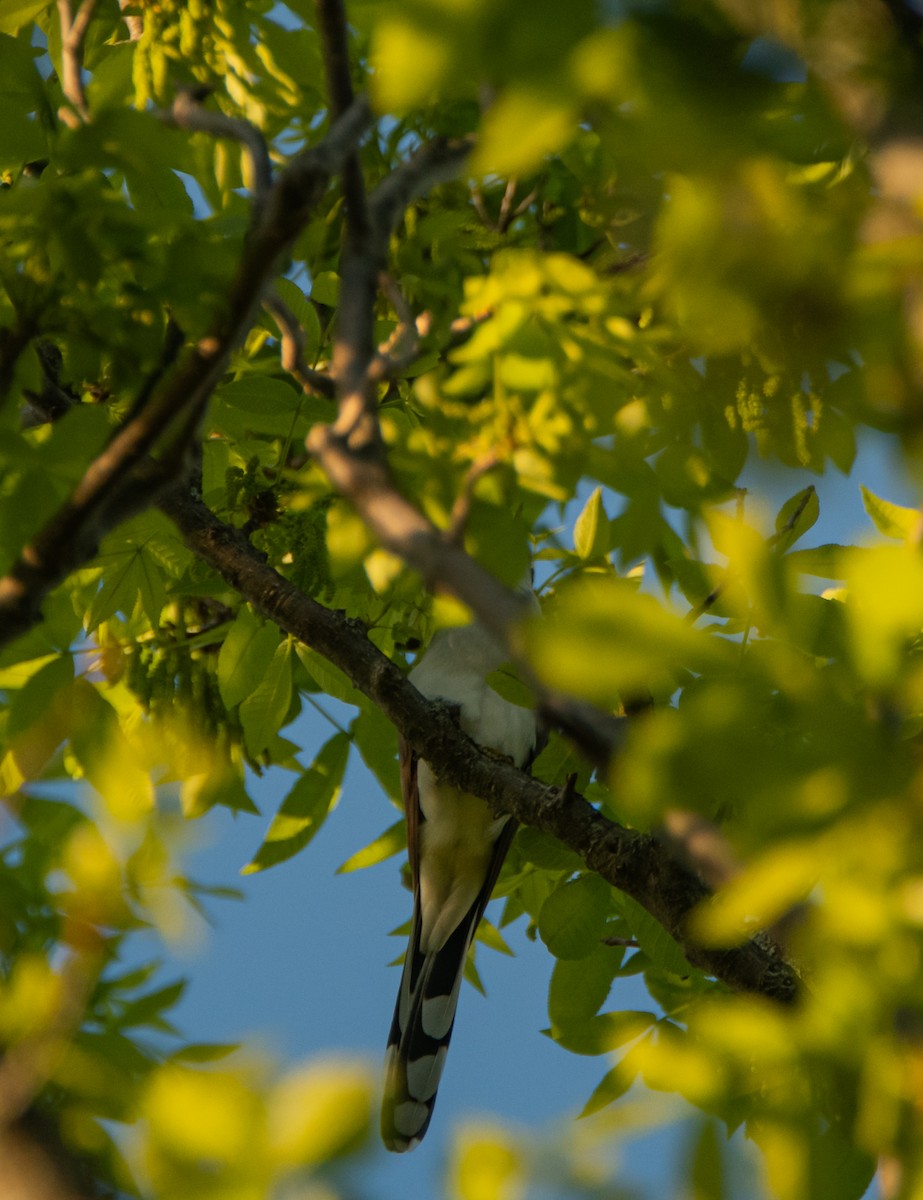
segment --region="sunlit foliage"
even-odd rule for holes
[[[466,174],[411,205],[390,245],[390,275],[419,322],[419,350],[380,390],[380,424],[399,486],[441,527],[470,485],[466,548],[511,585],[533,555],[546,618],[525,630],[522,644],[541,682],[614,711],[652,694],[607,778],[598,778],[556,734],[534,768],[546,782],[575,784],[614,821],[655,830],[679,813],[706,818],[739,868],[693,916],[690,937],[720,949],[771,936],[804,974],[804,996],[790,1011],[729,991],[694,968],[655,919],[544,834],[522,828],[500,882],[504,924],[522,920],[552,956],[548,1034],[566,1050],[600,1057],[586,1122],[541,1139],[497,1126],[459,1130],[449,1159],[447,1193],[465,1200],[513,1200],[540,1182],[562,1196],[614,1195],[612,1148],[626,1130],[677,1121],[688,1144],[676,1196],[729,1196],[742,1131],[760,1151],[749,1193],[789,1200],[859,1200],[883,1158],[903,1197],[923,1196],[923,833],[921,811],[923,568],[920,513],[865,490],[868,528],[860,546],[817,543],[813,526],[828,517],[805,473],[850,472],[863,437],[887,435],[918,471],[923,375],[923,165],[918,144],[923,45],[915,8],[863,0],[784,0],[779,4],[473,0],[349,4],[357,88],[369,91],[379,120],[361,152],[371,185],[430,137],[477,135]],[[322,1062],[285,1074],[232,1047],[186,1044],[168,1016],[185,984],[120,962],[134,931],[152,926],[174,941],[209,894],[182,874],[183,826],[218,805],[253,814],[252,779],[267,766],[285,766],[290,783],[247,870],[261,871],[304,851],[338,800],[349,756],[359,754],[392,800],[400,797],[393,728],[341,670],[270,623],[190,550],[163,512],[141,506],[43,604],[40,623],[1,651],[0,1119],[38,1114],[101,1184],[128,1195],[228,1198],[340,1195],[337,1169],[370,1139],[374,1084],[364,1066]],[[304,0],[99,3],[83,40],[87,120],[63,93],[59,4],[6,0],[0,14],[0,574],[62,504],[115,427],[171,367],[170,342],[194,345],[221,315],[248,230],[254,173],[237,141],[172,128],[163,116],[180,89],[197,89],[206,109],[253,123],[277,164],[328,128],[315,7]],[[278,324],[260,309],[209,404],[200,445],[202,499],[304,593],[367,624],[372,642],[399,663],[456,611],[382,549],[304,450],[305,435],[334,409],[281,368]],[[326,368],[338,301],[343,199],[330,187],[296,242],[276,290],[302,328],[304,363]],[[352,706],[352,718],[319,746],[297,746],[287,735],[304,704],[327,695]],[[744,490],[756,458],[793,473],[781,506]],[[345,864],[357,870],[402,852],[398,823]],[[383,290],[375,333],[382,345],[400,333],[403,306]],[[622,1011],[618,979],[643,974],[650,1010]]]

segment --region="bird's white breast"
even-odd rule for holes
[[[421,943],[424,952],[439,948],[463,919],[483,886],[494,844],[508,818],[494,818],[485,802],[439,781],[426,763],[418,764],[419,803],[424,820],[420,833],[420,881],[423,925]],[[504,660],[503,647],[478,624],[438,633],[422,661],[411,671],[410,680],[426,697],[442,699],[460,708],[459,725],[478,744],[511,759],[516,766],[524,765],[536,741],[536,715],[502,698],[486,684],[486,676]]]

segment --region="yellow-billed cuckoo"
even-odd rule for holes
[[[401,741],[401,772],[414,900],[412,927],[389,1039],[382,1117],[382,1137],[389,1150],[400,1152],[416,1147],[428,1128],[452,1030],[466,956],[515,831],[512,817],[494,817],[485,802],[444,782]],[[535,755],[540,740],[537,714],[507,701],[487,685],[487,676],[507,658],[502,645],[479,623],[438,632],[421,661],[412,670],[408,678],[427,698],[441,699],[458,708],[460,727],[478,744],[510,759],[516,766],[526,766]]]

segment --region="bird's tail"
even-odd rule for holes
[[[467,952],[483,909],[480,897],[441,948],[426,954],[419,950],[422,924],[419,897],[414,906],[413,925],[388,1043],[381,1124],[382,1138],[389,1151],[403,1152],[414,1148],[423,1137],[429,1125],[452,1031]]]

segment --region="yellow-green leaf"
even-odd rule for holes
[[[601,488],[597,487],[591,494],[578,517],[574,527],[574,545],[576,553],[583,559],[587,560],[604,556],[610,548],[610,534],[608,518],[603,505]]]
[[[861,486],[863,505],[879,532],[889,538],[902,539],[910,537],[920,528],[921,516],[919,510],[900,506],[877,496],[864,486]]]

